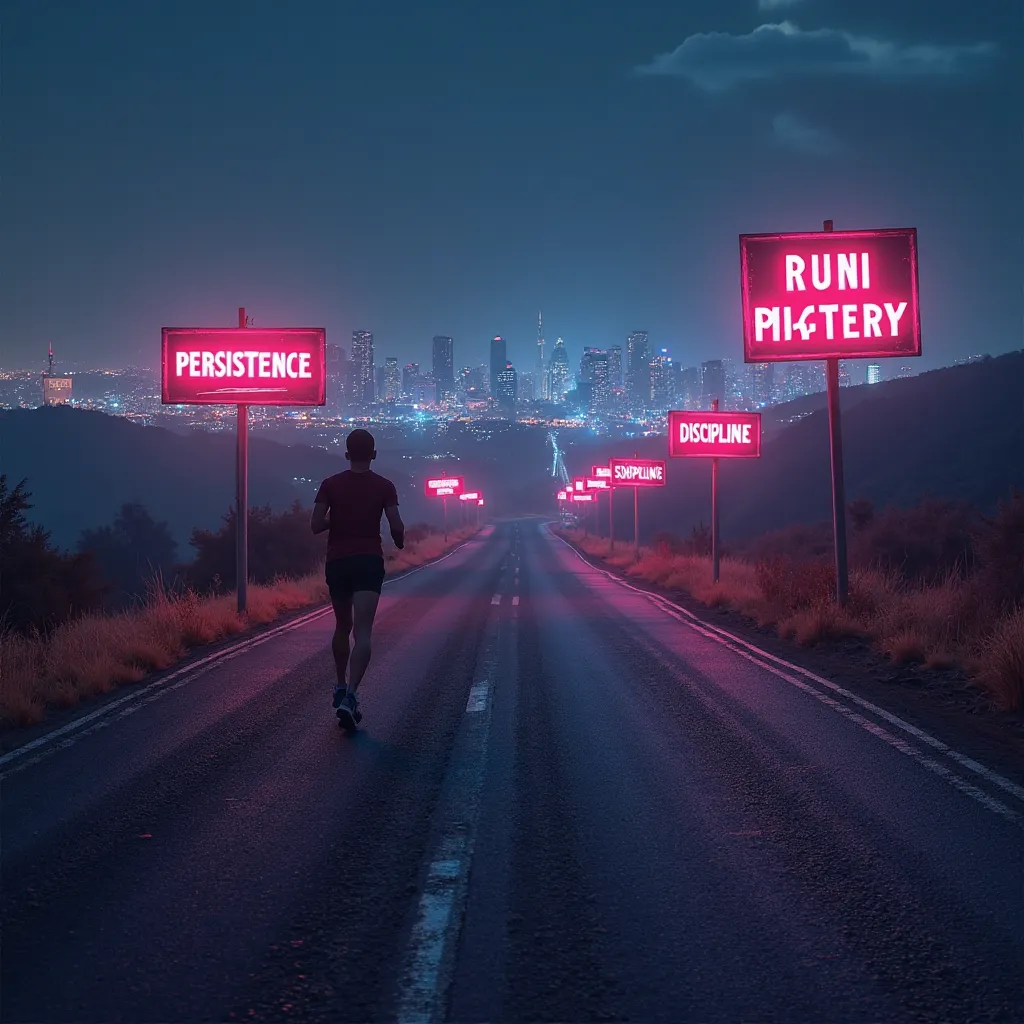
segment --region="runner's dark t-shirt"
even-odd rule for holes
[[[383,555],[380,532],[380,523],[384,509],[399,504],[395,486],[391,481],[371,471],[359,473],[347,470],[323,480],[314,502],[329,505],[329,527],[327,557],[328,561],[353,555]]]

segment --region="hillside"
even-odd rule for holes
[[[842,390],[841,398],[847,500],[864,498],[883,505],[907,506],[926,496],[963,500],[988,511],[1014,486],[1024,488],[1024,351],[972,364],[933,371],[914,377]],[[770,432],[766,415],[763,455],[758,461],[721,462],[721,520],[724,540],[740,540],[794,523],[812,523],[831,519],[831,500],[828,425],[823,396],[817,396],[818,409],[795,423]],[[641,495],[641,529],[645,537],[661,529],[684,534],[697,522],[710,522],[710,464],[704,460],[671,460],[665,492]],[[571,473],[625,452],[597,443],[574,445],[566,457]],[[632,530],[631,498],[623,493],[616,501],[620,536]],[[665,438],[640,439],[634,447],[644,456],[665,458]],[[793,413],[780,406],[770,417],[773,424]]]
[[[145,427],[97,412],[52,407],[29,410],[0,411],[0,470],[13,483],[27,477],[34,505],[29,518],[49,529],[56,544],[73,548],[82,529],[108,524],[124,502],[138,501],[170,525],[184,558],[189,555],[188,538],[193,527],[216,528],[235,498],[235,442],[234,433],[182,436],[159,427]],[[284,445],[252,436],[250,440],[250,503],[280,510],[298,498],[310,506],[318,481],[346,467],[343,459],[316,448]],[[423,511],[421,494],[401,468],[381,459],[377,468],[395,480],[411,516]]]

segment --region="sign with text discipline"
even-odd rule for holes
[[[444,497],[461,495],[464,489],[464,479],[460,477],[446,477],[440,478],[428,479],[425,484],[425,492],[427,497]]]
[[[161,367],[163,404],[212,405],[320,406],[326,402],[326,359],[325,328],[284,328],[278,329],[238,328],[208,329],[164,328],[162,332]]]
[[[761,455],[761,414],[754,412],[718,412],[670,411],[668,415],[669,443],[669,456],[674,458],[683,457],[755,458]]]
[[[619,458],[611,459],[609,465],[612,472],[612,486],[617,487],[651,487],[666,486],[666,462],[659,460],[652,460],[636,458]]]
[[[757,362],[920,356],[921,352],[916,228],[874,230],[740,235],[744,361]]]

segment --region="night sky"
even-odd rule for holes
[[[355,3],[347,0],[5,0],[2,33],[0,366],[40,367],[48,341],[69,362],[156,365],[161,326],[233,326],[238,305],[246,305],[258,326],[327,326],[328,340],[348,348],[352,329],[373,330],[377,356],[429,362],[431,335],[451,334],[458,365],[483,363],[490,336],[505,335],[513,362],[532,370],[537,309],[543,307],[546,338],[564,337],[575,361],[583,345],[621,344],[634,328],[687,363],[728,355],[741,360],[738,233],[817,229],[827,217],[839,228],[913,226],[919,228],[924,368],[976,352],[998,353],[1022,347],[1022,18],[1014,0],[701,0],[603,3],[586,0]]]

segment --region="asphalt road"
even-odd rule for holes
[[[330,705],[329,618],[313,615],[206,663],[77,711],[57,736],[43,732],[1,756],[0,1020],[93,1022],[234,1020],[405,1021],[1024,1021],[1024,789],[822,680],[759,653],[589,566],[536,519],[497,524],[442,562],[387,585],[375,633],[374,659],[363,687],[364,729],[349,739],[337,728]]]

